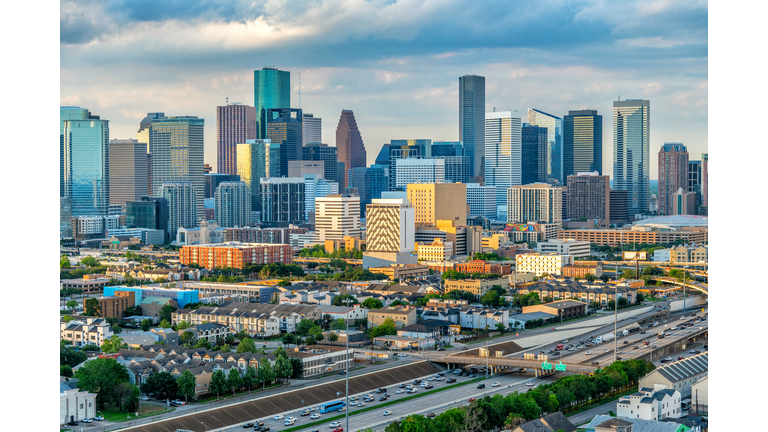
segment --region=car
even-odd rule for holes
[[[551,354],[554,356],[560,355],[559,351],[556,351]]]
[[[632,316],[632,319],[636,319],[637,317],[636,316]]]
[[[685,358],[682,356],[678,356],[677,360],[682,360]]]
[[[103,421],[104,419],[104,417],[102,416],[97,416],[92,419],[98,421]]]
[[[426,415],[428,418],[432,418],[436,417],[436,414],[433,412],[431,412]]]
[[[496,387],[500,386],[500,383],[498,382],[494,382],[492,385],[492,387]]]
[[[242,426],[244,428],[250,428],[254,427],[254,424],[252,423],[247,423]]]
[[[629,342],[630,341],[625,341],[627,340],[623,341],[623,344],[628,344]]]
[[[295,424],[295,419],[293,420],[287,420],[284,422],[284,426],[290,426]]]
[[[607,349],[603,349],[603,353],[607,352]]]
[[[684,331],[687,333],[691,333],[691,331],[689,330]]]
[[[483,389],[485,388],[485,384],[479,384],[477,387],[477,389]]]
[[[340,426],[341,423],[336,421],[335,421],[331,423],[330,423],[329,427],[331,428],[335,428]]]
[[[566,343],[569,341],[566,339],[562,341],[562,343]]]
[[[404,384],[400,384],[399,387],[400,389],[401,387],[401,389],[406,387],[407,386],[403,383]]]
[[[347,372],[345,371],[341,371],[340,370],[339,375],[343,375]]]
[[[646,334],[646,332],[645,331],[641,331],[640,334]]]
[[[414,388],[410,389],[406,392],[409,393],[415,393],[418,391]]]
[[[443,381],[444,379],[442,376],[437,378],[436,377],[436,381]]]
[[[695,349],[694,354],[699,354],[702,352],[700,350],[696,350]]]
[[[75,426],[79,424],[78,422],[73,420],[73,421],[68,422],[67,425],[70,425]]]
[[[430,389],[434,387],[430,384],[426,385],[424,388],[426,389]]]
[[[280,420],[284,418],[284,416],[282,415],[277,415],[273,417],[273,420]]]
[[[147,396],[145,395],[144,394],[141,398],[142,401],[147,401],[151,399]]]
[[[527,382],[526,385],[528,386],[532,386],[535,385],[531,382]]]
[[[574,352],[574,348],[572,347],[567,350],[572,352],[573,350]]]
[[[442,347],[441,347],[437,349],[439,350],[437,351],[445,351],[446,349]]]
[[[396,394],[401,394],[405,392],[401,389],[398,389],[396,392]]]
[[[430,381],[434,381],[435,377],[431,377],[427,380]]]
[[[477,400],[474,398],[470,398],[469,397],[468,402],[473,402]]]
[[[263,427],[265,428],[261,429],[261,432],[266,432],[270,431],[270,427]]]
[[[388,416],[392,414],[392,412],[390,411],[386,411],[382,414],[385,416]]]
[[[448,383],[452,383],[456,382],[456,379],[454,378],[449,378],[446,382]]]
[[[84,418],[80,420],[82,421],[80,422],[87,423],[92,423],[92,420],[89,418]]]
[[[633,349],[638,349],[638,347],[639,346],[635,345],[634,344]]]
[[[622,359],[619,355],[618,357],[617,355],[616,360],[621,360]]]
[[[316,413],[314,414],[309,418],[312,419],[316,419],[320,418],[320,415]]]
[[[300,415],[302,416],[306,416],[310,415],[310,412],[309,411],[305,411]]]
[[[383,396],[378,400],[381,401],[385,401],[387,398]]]
[[[335,429],[334,428],[333,432],[343,432],[344,429],[340,427]]]
[[[598,361],[594,361],[590,363],[593,365],[598,365],[599,363]]]
[[[360,407],[364,407],[365,405],[366,404],[362,402],[358,402],[357,406]]]
[[[287,421],[296,420],[296,418],[292,417],[287,417],[285,420]]]
[[[413,384],[419,384],[420,382],[420,380],[416,379],[413,381]]]
[[[704,344],[703,347],[706,351],[708,348],[708,344]]]

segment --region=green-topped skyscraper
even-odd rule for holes
[[[290,71],[282,71],[275,68],[266,67],[262,69],[254,71],[254,106],[257,110],[258,117],[257,122],[258,139],[266,139],[266,110],[277,108],[290,108]]]

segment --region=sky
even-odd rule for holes
[[[353,110],[367,150],[368,163],[372,164],[382,145],[393,139],[426,138],[436,140],[459,140],[458,77],[470,74],[486,76],[486,110],[513,110],[526,122],[527,108],[535,108],[561,117],[575,109],[596,109],[603,117],[603,173],[612,175],[612,102],[621,99],[648,99],[651,103],[651,179],[657,179],[657,153],[664,142],[684,142],[693,161],[708,151],[708,10],[707,1],[539,1],[535,2],[427,0],[205,1],[81,0],[60,2],[60,104],[82,106],[110,121],[110,138],[135,138],[139,123],[147,112],[163,112],[167,115],[194,115],[205,119],[205,162],[216,168],[216,108],[228,100],[253,105],[253,70],[268,66],[291,72],[292,105],[322,118],[323,142],[335,146],[335,131],[342,109]]]

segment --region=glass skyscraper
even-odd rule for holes
[[[269,139],[247,140],[245,143],[237,145],[237,172],[241,181],[245,182],[250,189],[251,193],[251,211],[261,211],[260,184],[260,179],[266,178],[280,177],[280,143],[272,143]]]
[[[389,191],[397,190],[396,185],[397,166],[395,162],[399,159],[412,158],[424,158],[431,157],[431,139],[397,139],[390,142],[389,147],[389,154],[388,158],[389,166]]]
[[[432,143],[432,147],[431,152],[432,156],[464,156],[463,147],[462,142],[458,141],[436,141]]]
[[[580,172],[597,172],[602,176],[602,116],[597,114],[597,110],[577,110],[571,111],[564,117],[563,126],[563,176],[566,180],[569,175],[575,175]]]
[[[267,109],[267,133],[266,138],[272,142],[280,145],[280,176],[288,177],[288,161],[301,161],[303,155],[302,144],[302,110],[289,108],[276,108],[274,109]]]
[[[254,70],[254,106],[257,111],[257,123],[258,139],[263,139],[267,138],[267,110],[275,108],[290,108],[290,72],[267,67],[260,70]]]
[[[76,118],[85,115],[85,119],[61,119],[61,135],[62,145],[60,150],[61,162],[61,184],[62,197],[70,199],[72,216],[108,216],[109,196],[109,128],[107,120],[102,120],[79,107],[62,107],[61,112],[62,117]]]
[[[359,167],[348,170],[349,187],[357,188],[360,198],[360,209],[361,217],[365,217],[366,209],[366,204],[371,204],[373,199],[380,199],[382,192],[388,191],[388,179],[386,174],[388,167],[380,165],[372,165],[369,167]]]
[[[484,170],[485,144],[485,77],[473,75],[467,75],[459,78],[459,139],[463,142],[464,150],[464,155],[470,157],[471,175],[475,181],[483,177]]]
[[[534,125],[547,128],[548,134],[548,146],[547,177],[548,181],[552,182],[556,181],[562,184],[565,183],[563,175],[563,120],[560,118],[539,110],[528,108],[528,123]]]
[[[613,190],[628,190],[627,205],[630,216],[647,212],[650,186],[649,172],[650,168],[650,100],[629,99],[624,101],[613,101]]]
[[[496,207],[506,208],[507,202],[507,189],[513,186],[522,184],[522,153],[521,118],[513,117],[511,111],[493,112],[485,113],[485,186],[496,186]]]
[[[342,172],[339,176],[338,169],[339,164],[338,159],[337,148],[320,142],[313,142],[305,144],[302,149],[303,155],[302,160],[307,161],[324,161],[324,178],[329,181],[333,181],[339,183],[343,183],[344,176]]]
[[[60,197],[64,197],[64,126],[66,120],[84,120],[90,118],[90,113],[87,109],[71,106],[60,107]]]
[[[522,129],[522,152],[521,185],[530,184],[538,182],[546,182],[546,169],[548,149],[548,133],[547,129],[539,126],[534,126],[524,123]]]

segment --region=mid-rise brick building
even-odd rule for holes
[[[123,317],[123,313],[127,308],[136,306],[135,301],[135,293],[127,291],[116,291],[113,296],[102,297],[97,299],[99,303],[100,316],[104,318],[116,318],[120,321]]]
[[[230,242],[228,243],[185,246],[180,250],[180,260],[183,265],[195,264],[210,269],[220,267],[243,268],[247,263],[263,264],[282,263],[290,265],[293,261],[293,251],[289,244],[244,243]]]
[[[482,260],[474,260],[470,261],[457,263],[454,266],[454,270],[463,273],[469,274],[473,273],[506,275],[511,273],[511,264],[496,263]]]

